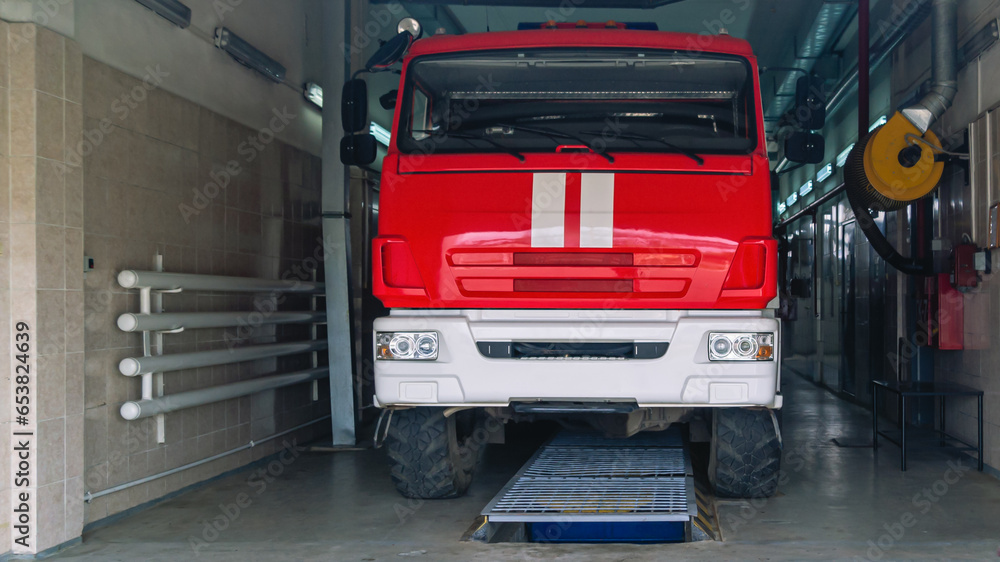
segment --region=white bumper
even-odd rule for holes
[[[580,310],[445,310],[439,311],[394,309],[390,316],[374,320],[375,331],[437,331],[440,339],[439,359],[432,361],[404,361],[376,360],[374,371],[377,404],[381,405],[507,406],[512,402],[547,400],[636,402],[641,407],[758,406],[780,408],[778,361],[708,361],[708,332],[774,332],[778,337],[779,321],[764,315],[763,311],[673,311],[651,310],[628,311]],[[670,342],[665,355],[655,359],[501,359],[484,357],[477,348],[476,341]],[[774,357],[781,357],[776,346]]]

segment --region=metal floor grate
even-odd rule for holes
[[[630,448],[569,448],[546,446],[523,474],[528,477],[627,478],[642,478],[672,476],[684,476],[688,472],[683,449],[669,448],[648,449]]]
[[[686,477],[675,477],[652,479],[617,479],[611,480],[528,478],[521,477],[492,507],[487,515],[490,521],[521,521],[525,522],[557,520],[659,520],[663,521],[676,520],[685,521],[689,519]]]
[[[698,514],[689,460],[679,432],[665,432],[639,435],[627,440],[606,439],[596,434],[563,432],[538,451],[483,510],[482,514],[494,522],[592,521],[686,521]]]

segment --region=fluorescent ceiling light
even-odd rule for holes
[[[135,0],[140,4],[177,26],[181,28],[186,28],[190,25],[191,11],[189,7],[177,0]]]
[[[836,162],[838,168],[842,168],[845,166],[847,158],[849,157],[851,151],[854,147],[856,143],[852,143],[837,155]]]
[[[832,175],[833,171],[833,167],[832,163],[829,163],[824,166],[817,172],[816,177],[817,182],[823,182]]]
[[[777,209],[779,214],[783,213],[786,211],[787,207],[785,203],[781,202],[780,201],[777,205]]]
[[[804,197],[813,190],[813,180],[807,180],[799,189],[798,194]]]
[[[391,135],[389,131],[383,127],[374,122],[370,122],[370,133],[375,137],[376,141],[385,146],[388,147],[391,139]]]
[[[874,122],[872,124],[869,129],[869,132],[873,131],[876,128],[887,123],[887,118],[884,114]]]
[[[311,82],[305,84],[303,91],[305,98],[316,105],[321,109],[323,106],[323,89],[318,84]]]
[[[218,27],[215,31],[215,45],[229,54],[238,62],[260,73],[272,81],[279,83],[284,80],[286,70],[284,66],[257,49],[238,36],[232,33],[228,28]]]
[[[787,197],[786,201],[786,205],[790,207],[796,203],[799,197],[797,192],[793,192]]]

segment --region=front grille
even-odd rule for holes
[[[662,357],[666,353],[669,344],[664,342],[494,342],[477,342],[477,347],[482,356],[491,358],[510,359],[653,359]]]

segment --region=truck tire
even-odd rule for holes
[[[455,498],[464,495],[470,485],[481,447],[485,439],[476,432],[473,411],[460,412],[446,419],[443,408],[417,407],[393,412],[385,442],[391,466],[391,476],[399,492],[407,498],[433,499]]]
[[[724,408],[715,410],[714,417],[709,476],[718,497],[735,498],[756,498],[772,496],[776,491],[780,474],[781,445],[770,411],[765,409]]]

